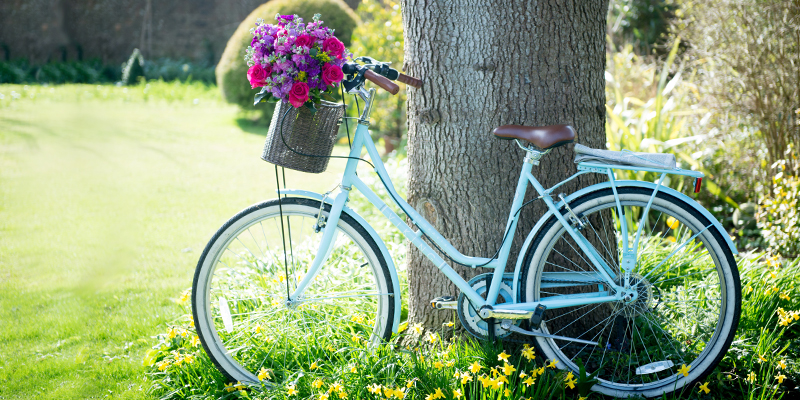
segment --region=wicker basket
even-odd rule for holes
[[[295,108],[285,101],[277,103],[270,126],[262,156],[262,160],[290,169],[311,173],[320,173],[326,170],[336,137],[338,132],[339,122],[344,113],[344,105],[324,101],[314,106],[318,110],[314,113],[306,107]]]

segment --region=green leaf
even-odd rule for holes
[[[318,52],[317,48],[311,48],[309,51],[309,55],[312,56],[312,57],[317,55],[318,53]]]
[[[312,114],[316,113],[317,110],[312,102],[306,102],[304,105],[310,110]]]
[[[261,91],[255,95],[254,100],[254,105],[256,105],[260,102],[267,96],[271,94],[267,89],[266,87],[262,87]]]

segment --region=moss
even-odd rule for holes
[[[250,44],[252,37],[249,30],[255,26],[255,21],[260,18],[269,23],[273,22],[276,14],[297,14],[307,22],[311,21],[314,14],[319,13],[326,26],[335,29],[335,34],[347,47],[350,43],[353,32],[359,23],[358,16],[341,0],[274,0],[260,6],[250,13],[239,26],[229,40],[216,68],[217,83],[226,101],[239,105],[245,109],[253,109],[253,97],[257,91],[251,88],[246,78],[247,65],[244,59],[245,49]],[[271,112],[272,104],[263,103],[258,105],[267,115]]]

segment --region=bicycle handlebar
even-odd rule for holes
[[[356,87],[361,83],[357,81],[362,78],[367,79],[394,95],[399,92],[399,86],[390,81],[397,80],[415,88],[419,88],[424,84],[422,80],[403,74],[391,68],[385,63],[377,63],[373,65],[362,66],[356,63],[345,63],[342,67],[342,71],[347,75],[354,75],[350,82],[351,87]]]

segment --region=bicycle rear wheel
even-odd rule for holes
[[[393,285],[386,261],[374,241],[363,227],[344,211],[337,226],[338,234],[329,258],[298,302],[288,303],[287,299],[307,273],[316,254],[323,231],[315,228],[320,207],[320,201],[303,198],[282,198],[280,206],[277,199],[255,205],[237,214],[218,230],[206,247],[198,263],[193,283],[192,304],[195,325],[203,347],[219,370],[233,382],[256,383],[261,369],[274,370],[279,381],[281,372],[307,367],[323,354],[347,346],[375,343],[390,338],[395,311]],[[331,208],[327,203],[322,210],[326,216]]]
[[[578,372],[578,359],[585,364],[588,373],[597,373],[598,382],[592,389],[615,397],[658,396],[694,383],[708,375],[723,357],[733,338],[740,315],[741,290],[737,267],[728,245],[711,222],[686,202],[662,192],[658,193],[646,218],[641,218],[653,191],[641,188],[618,188],[623,212],[619,215],[614,195],[610,189],[590,193],[573,201],[570,206],[587,224],[581,231],[609,266],[618,285],[623,279],[619,269],[622,244],[620,222],[627,221],[631,246],[638,225],[643,224],[636,267],[630,278],[637,291],[636,300],[578,306],[548,310],[540,328],[546,333],[599,342],[597,346],[537,337],[534,343],[548,359],[560,361],[557,366]],[[581,293],[588,295],[609,289],[561,224],[551,217],[536,237],[526,257],[520,296],[523,301],[537,301],[561,295]],[[684,365],[690,369],[685,377],[679,370]]]

